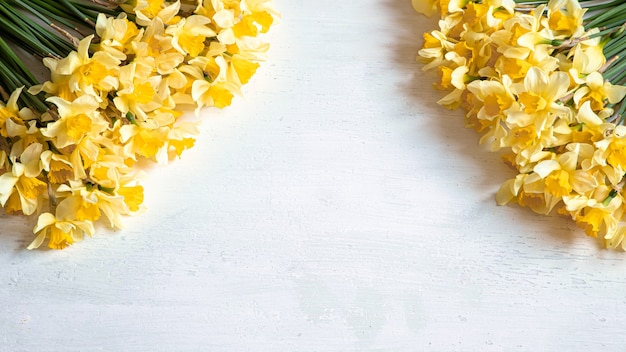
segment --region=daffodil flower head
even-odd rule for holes
[[[94,232],[94,228],[92,223],[88,221],[83,221],[64,219],[59,219],[54,215],[48,212],[46,212],[39,215],[38,221],[33,231],[36,237],[27,249],[34,249],[39,247],[48,238],[48,247],[54,249],[62,249],[74,243],[74,241],[82,240],[85,234],[91,236]]]
[[[46,184],[41,178],[42,166],[40,162],[40,157],[43,149],[43,145],[39,143],[34,143],[29,146],[23,151],[21,155],[11,157],[12,167],[8,170],[0,175],[0,205],[8,207],[5,209],[11,213],[21,212],[26,215],[32,215],[39,207],[41,201],[47,190]]]
[[[504,114],[506,110],[512,107],[515,101],[515,99],[510,89],[511,81],[508,76],[503,76],[502,82],[494,80],[490,81],[484,80],[476,80],[469,83],[467,87],[482,103],[478,116],[479,119],[488,120],[492,120],[496,117]]]
[[[52,184],[62,184],[72,179],[74,175],[72,164],[67,156],[60,154],[56,154],[50,150],[42,151],[41,157],[42,167],[46,172],[48,181]]]
[[[71,145],[75,145],[88,134],[96,134],[105,130],[108,125],[101,117],[98,109],[99,105],[98,101],[94,96],[88,95],[84,95],[71,102],[65,100],[58,97],[51,97],[47,99],[57,107],[59,119],[43,128],[41,133],[46,137],[55,139],[55,144],[57,148],[64,148]]]
[[[536,67],[531,67],[528,71],[523,84],[519,84],[513,85],[513,91],[517,96],[525,112],[529,114],[546,111],[557,113],[568,113],[569,111],[563,107],[557,104],[557,101],[567,93],[569,85],[569,76],[563,72],[553,72],[549,74]]]
[[[0,101],[0,136],[5,137],[11,137],[9,130],[11,123],[16,124],[23,125],[25,120],[31,120],[35,118],[33,111],[27,107],[19,109],[18,100],[22,92],[24,87],[20,87],[13,91],[12,93],[6,103],[6,104]]]
[[[583,21],[583,16],[587,9],[582,9],[578,1],[574,0],[550,0],[548,3],[548,24],[550,29],[551,29],[560,35],[578,37],[584,32]]]
[[[614,85],[609,82],[604,80],[602,74],[596,71],[586,76],[585,81],[585,85],[580,87],[574,94],[573,98],[576,104],[581,105],[586,101],[590,101],[592,110],[599,111],[605,106],[606,102],[612,103],[616,103],[622,100],[626,95],[626,86]]]
[[[98,45],[99,51],[107,52],[120,61],[126,60],[128,51],[136,37],[140,35],[142,31],[137,26],[135,22],[129,21],[124,14],[117,18],[110,17],[100,14],[97,19],[95,30],[101,42]]]
[[[193,15],[183,19],[178,23],[167,28],[166,33],[172,36],[172,46],[178,50],[181,54],[188,55],[192,57],[197,57],[205,48],[205,41],[207,37],[212,37],[217,35],[208,25],[212,21],[205,16]]]
[[[271,26],[275,23],[276,19],[280,19],[280,14],[270,0],[242,0],[240,3],[240,7],[243,13],[251,15],[254,21],[260,28],[260,33],[267,33]]]
[[[169,3],[164,0],[136,0],[136,4],[133,10],[136,16],[136,23],[142,26],[148,26],[154,18],[158,18],[167,24],[176,22],[180,19],[177,16],[180,10],[180,1],[176,1],[172,3]]]

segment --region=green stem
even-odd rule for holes
[[[0,37],[0,50],[6,59],[6,63],[8,63],[11,67],[13,72],[18,72],[27,78],[28,82],[32,85],[33,84],[37,84],[37,80],[27,68],[26,68],[22,62],[14,52],[4,40]]]
[[[78,8],[74,6],[67,0],[60,0],[60,4],[61,2],[69,11],[75,15],[77,19],[90,25],[95,28],[95,23],[88,18],[88,16],[81,12]]]
[[[29,47],[32,51],[37,52],[42,56],[62,56],[51,48],[56,44],[44,43],[40,40],[45,34],[46,30],[42,26],[27,18],[22,14],[17,11],[8,4],[4,2],[0,2],[0,15],[3,14],[6,16],[0,16],[0,25],[1,29],[16,38],[20,42]]]
[[[618,120],[616,124],[619,125],[623,125],[626,118],[626,104],[624,104],[624,101],[622,101],[619,106],[618,110],[615,115],[615,117],[616,115]]]
[[[623,3],[601,13],[596,16],[591,17],[585,25],[586,28],[592,28],[601,26],[605,23],[612,23],[614,18],[622,18],[626,13],[626,3]]]
[[[618,84],[617,78],[623,73],[626,68],[626,60],[622,60],[618,59],[605,70],[603,74],[605,78],[614,84]],[[622,50],[617,56],[619,58],[623,58],[626,54],[626,50]]]

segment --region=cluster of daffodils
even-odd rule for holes
[[[435,69],[441,78],[434,86],[448,92],[438,103],[452,109],[464,108],[466,125],[481,133],[480,142],[501,153],[505,162],[517,170],[517,176],[503,183],[496,197],[498,204],[516,203],[541,214],[556,213],[569,217],[590,236],[601,238],[608,248],[626,247],[626,227],[624,223],[626,206],[626,126],[622,125],[625,106],[622,102],[626,94],[624,64],[618,57],[624,54],[624,8],[608,12],[609,4],[591,13],[575,0],[551,0],[546,3],[517,4],[512,0],[459,1],[455,0],[413,0],[414,9],[425,14],[440,13],[439,29],[426,34],[418,57],[425,62],[424,70]]]
[[[183,120],[181,110],[188,106],[198,112],[205,106],[224,108],[250,79],[264,59],[269,46],[262,38],[278,16],[270,0],[199,0],[190,2],[154,0],[131,0],[120,4],[122,10],[116,17],[99,13],[94,24],[94,33],[75,43],[75,49],[65,57],[45,57],[43,62],[50,72],[50,79],[42,84],[16,89],[0,103],[0,203],[7,213],[38,216],[34,232],[35,238],[28,248],[36,248],[46,242],[49,248],[61,249],[94,232],[94,223],[101,220],[115,229],[122,227],[121,217],[142,211],[143,188],[138,182],[137,160],[146,159],[164,164],[194,145],[197,132],[196,122]],[[26,95],[43,97],[45,110],[24,104],[19,100]]]

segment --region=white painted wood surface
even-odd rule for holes
[[[146,183],[148,213],[126,220],[127,229],[117,232],[100,231],[96,236],[63,251],[26,251],[32,225],[21,218],[0,216],[0,351],[558,351],[622,351],[626,321],[626,253],[606,251],[567,220],[541,217],[518,207],[497,207],[492,199],[499,184],[512,174],[497,157],[477,146],[477,135],[463,128],[461,113],[446,111],[433,103],[440,94],[431,89],[432,76],[422,74],[414,60],[423,32],[433,27],[433,21],[412,13],[409,0],[313,1],[274,0],[284,16],[280,25],[273,30],[270,58],[246,89],[246,96],[224,111],[207,111],[198,145],[170,166],[153,168]]]

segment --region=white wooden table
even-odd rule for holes
[[[241,99],[223,111],[206,111],[197,146],[171,165],[152,168],[145,183],[147,214],[126,219],[127,228],[114,233],[101,229],[96,236],[63,251],[26,251],[33,223],[20,217],[0,217],[0,351],[531,351],[622,351],[626,321],[626,253],[606,251],[568,220],[542,217],[517,207],[496,207],[493,198],[499,184],[513,174],[497,157],[478,146],[476,133],[463,127],[461,112],[447,112],[433,103],[441,94],[431,89],[432,76],[421,73],[414,60],[424,31],[434,27],[434,22],[411,12],[410,0],[312,1],[274,0],[284,19],[273,31],[269,62],[262,66]]]

